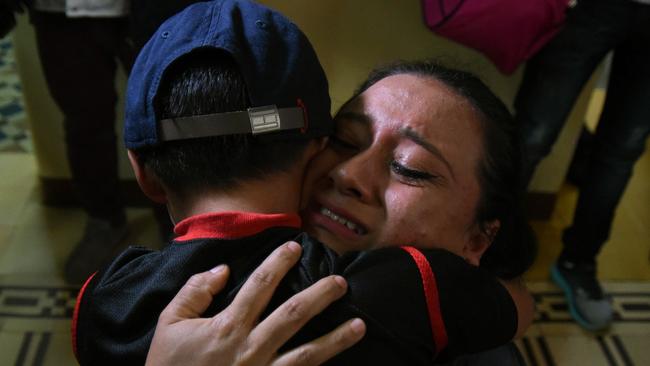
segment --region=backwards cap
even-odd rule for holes
[[[296,25],[276,11],[250,1],[243,0],[204,1],[192,5],[163,23],[139,54],[128,80],[124,134],[126,148],[133,149],[153,145],[165,141],[199,137],[249,133],[254,134],[281,131],[286,134],[310,137],[330,135],[333,126],[330,113],[330,102],[327,80],[313,48],[306,37]],[[154,102],[163,74],[174,61],[193,51],[202,48],[213,48],[225,51],[232,56],[244,78],[252,106],[248,111],[234,112],[163,120],[157,123],[154,107]]]

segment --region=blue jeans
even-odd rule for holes
[[[583,262],[593,262],[600,249],[608,238],[615,210],[632,173],[633,165],[643,152],[650,128],[650,6],[628,0],[579,0],[577,6],[569,11],[564,29],[527,64],[523,80],[515,102],[516,116],[521,126],[527,162],[526,173],[529,180],[540,160],[548,154],[582,88],[605,55],[613,49],[614,55],[605,104],[595,135],[593,149],[587,165],[572,225],[565,231],[563,237],[565,258]]]

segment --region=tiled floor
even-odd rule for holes
[[[650,365],[650,304],[650,282],[617,282],[607,281],[604,288],[612,297],[615,310],[615,323],[609,331],[598,334],[587,333],[571,321],[563,295],[557,287],[547,282],[530,282],[529,286],[534,294],[537,306],[537,314],[536,319],[524,338],[516,342],[529,365]]]
[[[36,176],[36,168],[33,156],[27,153],[0,153],[0,171],[8,172],[0,182],[0,365],[45,365],[62,366],[75,364],[70,345],[70,319],[78,287],[66,286],[62,278],[62,267],[65,258],[80,235],[79,231],[84,221],[84,215],[79,209],[46,207],[40,204]],[[155,222],[147,209],[129,209],[128,214],[132,230],[125,243],[147,243],[154,247],[160,244]]]

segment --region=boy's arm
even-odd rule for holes
[[[106,267],[98,271],[87,283],[80,293],[74,315],[73,346],[77,360],[81,365],[112,364],[144,364],[146,353],[157,317],[142,314],[158,314],[174,295],[164,299],[147,297],[152,292],[147,289],[147,284],[152,283],[149,270],[158,266],[149,265],[149,261],[157,264],[160,257],[159,253],[143,247],[129,247],[121,253]]]

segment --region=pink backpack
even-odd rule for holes
[[[575,0],[422,0],[424,19],[428,27],[433,31],[445,37],[482,52],[506,75],[515,71],[519,64],[527,60],[538,51],[557,33],[564,21],[566,10],[570,3],[575,3]]]

